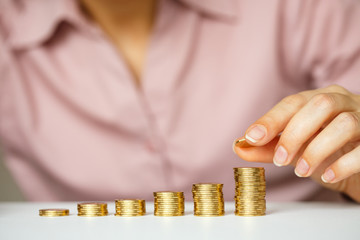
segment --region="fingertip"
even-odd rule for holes
[[[321,179],[324,183],[328,183],[329,182],[325,179],[324,174],[321,175]]]
[[[259,142],[265,138],[267,134],[267,129],[264,125],[260,124],[256,124],[252,126],[246,131],[245,138],[247,140],[250,142],[255,144]]]
[[[327,183],[331,183],[335,181],[336,177],[334,171],[330,168],[328,169],[322,174],[321,178],[323,182]]]
[[[265,146],[255,147],[241,148],[236,146],[233,148],[238,157],[246,161],[251,162],[261,162],[268,163],[272,162],[272,157],[273,153],[272,146],[267,145]]]
[[[273,164],[278,167],[282,167],[284,166],[280,164],[273,160]],[[296,172],[295,171],[295,173],[296,173]]]
[[[241,138],[239,138],[234,141],[233,144],[233,148],[237,147],[241,148],[245,148],[254,147],[254,146],[250,144],[246,141],[245,137]]]

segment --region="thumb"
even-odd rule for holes
[[[257,162],[272,163],[273,161],[274,151],[280,137],[278,136],[274,138],[271,141],[266,144],[262,146],[251,146],[247,144],[234,144],[234,148],[233,146],[234,151],[238,156],[246,161],[253,162]],[[234,141],[237,142],[238,140]]]

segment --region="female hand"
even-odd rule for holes
[[[360,95],[356,95],[337,85],[333,85],[325,88],[301,92],[285,98],[248,128],[245,134],[245,141],[234,144],[234,150],[243,160],[258,162],[273,162],[278,166],[285,166],[291,164],[295,167],[295,174],[300,177],[311,177],[326,187],[346,194],[359,203],[360,200]]]

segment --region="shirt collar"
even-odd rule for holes
[[[7,27],[8,31],[8,35],[7,37],[10,47],[17,49],[32,47],[45,42],[51,38],[56,31],[59,24],[63,22],[68,22],[76,26],[80,26],[84,24],[85,19],[79,11],[76,0],[43,0],[21,1],[16,0],[13,4],[9,5],[9,9],[7,9],[10,13],[11,22],[9,22]]]
[[[47,41],[52,37],[60,23],[67,22],[81,28],[87,23],[86,19],[80,11],[77,0],[41,0],[23,1],[15,0],[8,10],[10,13],[12,21],[8,23],[7,29],[9,29],[8,40],[11,48],[20,49],[36,46]],[[178,0],[188,7],[204,15],[221,19],[235,19],[238,10],[237,5],[239,0]]]

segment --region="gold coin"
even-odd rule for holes
[[[103,207],[107,207],[107,203],[97,202],[85,202],[81,203],[78,203],[78,206],[85,207],[92,207],[90,206],[97,207],[101,206]]]
[[[233,171],[240,172],[265,172],[265,169],[262,167],[237,167],[233,168],[235,170]]]
[[[213,213],[215,214],[207,213],[194,213],[194,216],[203,217],[211,217],[224,216],[224,213]]]
[[[165,196],[163,197],[176,196],[180,196],[180,197],[184,196],[184,193],[182,192],[174,192],[168,191],[165,191],[161,192],[155,192],[153,193],[154,197]]]
[[[254,146],[248,143],[245,138],[242,138],[235,140],[233,144],[235,146],[241,148],[245,148],[254,147]]]

